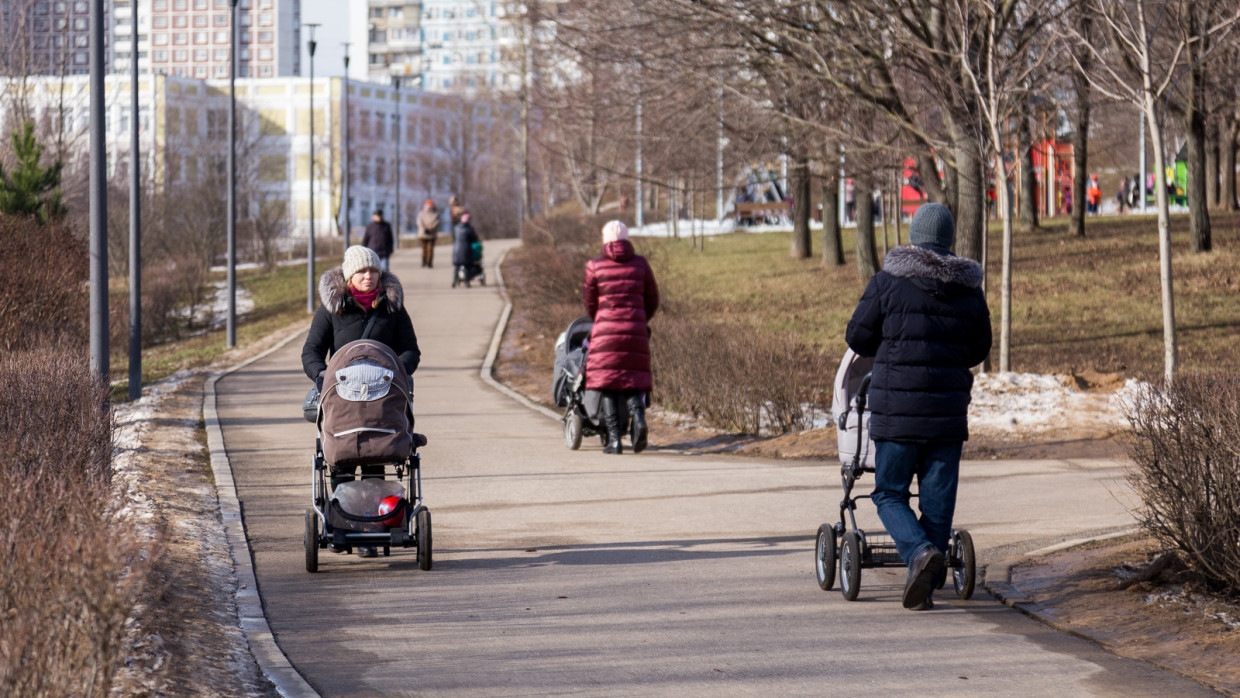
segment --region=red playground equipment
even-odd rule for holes
[[[1073,207],[1072,197],[1073,180],[1072,165],[1074,152],[1072,143],[1044,140],[1035,142],[1032,146],[1032,159],[1035,176],[1035,207],[1044,216],[1068,215]]]

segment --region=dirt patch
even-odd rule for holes
[[[1233,695],[1240,695],[1240,602],[1227,601],[1202,591],[1201,585],[1190,580],[1173,583],[1141,583],[1122,590],[1119,585],[1145,568],[1160,551],[1155,542],[1143,536],[1069,549],[1030,561],[1012,569],[1012,585],[1032,602],[1031,610],[1056,626],[1090,638],[1119,655],[1144,660],[1175,671]]]

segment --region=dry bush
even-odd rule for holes
[[[5,352],[20,351],[41,346],[57,346],[80,349],[88,337],[89,297],[83,290],[89,276],[89,255],[86,241],[77,237],[64,225],[53,223],[42,227],[31,218],[0,216],[0,279],[0,345]]]
[[[0,359],[0,447],[0,480],[7,485],[5,513],[0,528],[0,549],[5,550],[5,572],[0,577],[0,696],[107,696],[126,649],[123,643],[125,625],[142,593],[150,557],[110,487],[111,417],[105,407],[107,388],[92,379],[84,360],[50,350],[9,354]]]
[[[1183,374],[1166,392],[1147,386],[1132,399],[1128,412],[1133,429],[1128,451],[1133,463],[1127,479],[1143,501],[1138,516],[1142,525],[1158,539],[1183,551],[1190,563],[1216,590],[1235,595],[1240,592],[1240,378],[1227,375]]]
[[[787,335],[769,335],[743,325],[721,325],[701,322],[682,316],[666,314],[655,321],[652,336],[652,352],[656,401],[678,411],[691,414],[716,427],[740,433],[780,433],[811,428],[815,411],[826,405],[831,372],[824,357],[812,348]]]

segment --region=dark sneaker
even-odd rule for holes
[[[909,610],[916,611],[924,611],[933,610],[935,606],[932,597],[928,597],[923,601]]]
[[[902,600],[904,608],[912,609],[920,605],[928,599],[933,591],[938,575],[945,567],[945,558],[942,552],[930,544],[926,544],[916,554],[909,568],[908,578]]]
[[[357,551],[357,556],[363,558],[369,558],[378,557],[377,548],[374,546],[358,546]]]
[[[346,548],[342,546],[338,546],[333,543],[329,543],[327,547],[328,551],[336,554],[340,554],[346,552]]]

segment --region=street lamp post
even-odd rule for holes
[[[310,72],[309,152],[309,213],[310,219],[308,249],[307,278],[307,312],[313,314],[315,311],[315,200],[314,195],[315,191],[314,104],[314,57],[317,44],[314,38],[315,29],[321,25],[314,23],[308,23],[310,34],[308,45]]]
[[[141,372],[142,363],[141,352],[141,278],[140,229],[140,155],[139,130],[138,61],[138,7],[134,2],[131,17],[131,57],[130,64],[131,86],[130,111],[130,217],[129,244],[129,308],[130,314],[128,343],[129,365],[128,399],[132,401],[141,398]]]
[[[345,71],[343,80],[342,103],[343,148],[342,157],[343,172],[342,183],[342,206],[344,210],[343,223],[344,244],[346,248],[350,246],[351,226],[351,213],[352,205],[350,197],[350,134],[348,97],[349,91],[349,76],[348,71],[350,59],[348,52],[350,42],[343,42],[344,50],[344,55],[343,59]]]
[[[106,386],[110,377],[108,301],[108,267],[106,173],[107,157],[105,138],[106,120],[104,66],[104,0],[92,0],[89,9],[90,32],[89,51],[89,194],[90,268],[89,272],[90,294],[90,369],[96,379]],[[130,60],[138,60],[135,54]]]
[[[238,49],[237,44],[237,0],[230,0],[230,59],[228,137],[229,148],[227,162],[228,193],[227,198],[227,308],[226,337],[226,348],[236,348],[236,120],[236,108],[235,85],[237,70]]]
[[[401,98],[400,89],[402,76],[392,76],[395,102],[395,122],[393,128],[396,145],[395,152],[395,166],[394,170],[395,180],[395,204],[394,221],[395,225],[394,246],[399,250],[401,231],[401,176],[402,172],[401,163],[401,127],[400,106]]]

